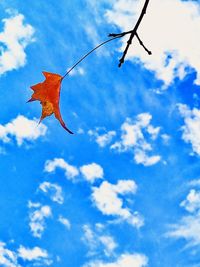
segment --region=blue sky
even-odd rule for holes
[[[151,56],[147,55],[135,39],[122,68],[118,69],[118,62],[128,38],[112,41],[92,54],[76,68],[62,83],[60,106],[63,118],[67,125],[75,134],[70,136],[53,116],[47,118],[38,126],[42,108],[38,102],[26,103],[32,93],[30,86],[43,81],[42,71],[64,74],[76,61],[91,49],[106,39],[109,33],[127,31],[131,29],[139,16],[144,1],[134,0],[101,1],[91,0],[32,1],[2,0],[0,4],[0,88],[1,92],[0,105],[0,174],[0,266],[9,267],[33,266],[100,267],[196,267],[200,266],[199,252],[200,248],[200,172],[199,164],[200,148],[200,95],[199,91],[200,79],[200,51],[199,47],[200,11],[199,1],[161,0],[152,0],[138,32],[145,44],[152,52]]]

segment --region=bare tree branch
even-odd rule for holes
[[[120,38],[128,34],[131,34],[132,32],[132,30],[130,31],[119,33],[115,34],[117,33],[112,33],[107,36],[109,37],[118,37]],[[139,36],[137,32],[136,31],[135,35],[139,42],[139,43],[150,56],[152,53],[148,48],[147,50],[147,48],[142,41]]]
[[[146,13],[147,7],[149,3],[150,0],[146,0],[143,7],[142,11],[138,20],[136,24],[131,33],[129,40],[127,41],[127,45],[121,58],[119,61],[119,67],[121,67],[121,66],[124,62],[124,60],[128,51],[129,48],[132,43],[132,41],[134,37],[137,33],[138,28],[143,18]]]

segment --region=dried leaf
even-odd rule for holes
[[[31,88],[34,92],[31,97],[31,98],[28,102],[39,100],[42,106],[42,114],[40,119],[40,123],[45,117],[52,115],[54,113],[55,117],[58,119],[63,128],[69,132],[71,134],[73,134],[66,126],[61,116],[59,105],[60,95],[60,93],[62,78],[63,77],[58,74],[56,74],[47,72],[43,72],[44,77],[45,75],[45,80],[41,83],[39,83],[33,86],[31,86]]]

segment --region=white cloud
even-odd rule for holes
[[[98,261],[92,262],[85,265],[83,266],[86,267],[143,267],[147,266],[148,262],[148,258],[144,255],[142,254],[138,254],[134,253],[136,254],[122,254],[115,262],[111,262],[107,263],[106,262]]]
[[[195,212],[195,211],[200,209],[200,191],[194,190],[196,189],[191,189],[185,200],[181,202],[180,206],[185,208],[188,212]]]
[[[80,166],[80,170],[82,174],[85,178],[88,181],[92,183],[97,179],[100,178],[102,179],[104,174],[103,169],[101,166],[95,163],[90,163],[92,164],[84,165],[81,167]]]
[[[13,137],[16,139],[18,147],[19,146],[21,146],[24,141],[33,141],[46,134],[47,128],[44,124],[40,123],[38,126],[38,122],[35,119],[33,120],[27,118],[21,115],[18,115],[17,117],[10,122],[4,125],[0,124],[0,140],[1,140],[6,143],[11,142],[11,137]]]
[[[102,147],[102,148],[111,143],[112,140],[115,135],[116,137],[116,132],[114,131],[109,131],[105,133],[101,134],[97,131],[99,130],[97,128],[94,132],[94,130],[89,130],[88,133],[90,136],[94,136],[95,138],[96,143],[101,147]]]
[[[182,138],[186,143],[191,143],[193,151],[194,152],[199,155],[200,155],[200,140],[199,136],[200,128],[200,110],[195,108],[191,110],[188,106],[183,104],[179,104],[178,106],[180,113],[184,119],[184,126],[181,127],[182,131],[183,131]]]
[[[161,158],[159,155],[152,156],[148,156],[145,151],[140,149],[136,149],[135,152],[134,159],[137,164],[143,164],[145,166],[150,166],[155,164],[159,162]]]
[[[31,249],[29,248],[25,248],[25,247],[21,245],[16,252],[8,249],[6,248],[6,244],[2,242],[0,242],[0,266],[7,267],[20,267],[22,266],[18,263],[19,259],[24,261],[28,261],[34,264],[30,266],[48,266],[52,264],[52,260],[50,258],[46,250],[39,248],[40,247],[35,247]]]
[[[105,256],[110,257],[114,252],[117,246],[117,244],[112,236],[108,235],[109,234],[102,233],[102,228],[96,227],[95,231],[94,229],[93,231],[90,225],[84,225],[83,228],[84,234],[83,236],[83,240],[89,248],[88,256],[93,256],[99,253],[102,254],[102,252],[103,252]]]
[[[30,229],[34,237],[40,238],[42,235],[45,229],[45,219],[51,217],[52,215],[51,209],[50,207],[46,205],[42,206],[40,204],[39,208],[38,206],[34,207],[32,206],[33,211],[31,210],[29,217],[30,221],[29,223]],[[29,206],[30,208],[30,205]]]
[[[50,173],[55,171],[57,169],[55,168],[60,168],[64,170],[66,178],[73,180],[75,177],[79,175],[79,169],[76,167],[69,164],[62,158],[55,158],[52,160],[47,160],[45,164],[44,171],[48,172]],[[86,180],[92,183],[98,178],[103,178],[103,168],[99,165],[95,163],[91,163],[91,164],[81,166],[80,169],[80,171]]]
[[[45,164],[45,168],[44,169],[45,171],[50,173],[55,171],[57,169],[55,168],[60,168],[64,170],[65,171],[65,175],[68,179],[72,179],[76,177],[79,173],[78,169],[76,167],[69,164],[63,159],[61,158],[55,158],[52,160],[47,160]]]
[[[26,248],[22,246],[20,246],[18,250],[18,253],[19,257],[24,259],[25,260],[31,261],[39,258],[45,258],[49,255],[48,254],[45,250],[42,250],[42,249],[38,247],[34,247],[33,249]]]
[[[46,250],[42,249],[39,247],[35,247],[31,249],[29,248],[25,248],[24,246],[20,246],[18,250],[18,257],[23,259],[25,261],[34,262],[34,264],[46,265],[46,266],[51,264],[53,262],[50,259],[48,254]]]
[[[58,221],[62,224],[69,230],[71,229],[71,225],[70,221],[66,218],[60,215],[58,219]]]
[[[195,213],[197,214],[192,215],[184,216],[177,224],[171,225],[171,229],[167,234],[167,236],[179,239],[184,239],[188,242],[188,246],[195,246],[200,245],[200,212]]]
[[[3,19],[2,21],[4,24],[4,28],[2,32],[0,32],[0,75],[8,71],[14,70],[24,66],[26,62],[26,56],[25,49],[33,40],[34,29],[31,25],[27,24],[24,23],[24,17],[22,14],[18,14],[9,18]]]
[[[170,225],[170,230],[167,234],[168,237],[171,237],[179,239],[184,239],[188,242],[187,243],[186,247],[199,246],[200,246],[200,191],[194,190],[196,189],[191,189],[185,200],[180,203],[180,206],[184,208],[190,214],[184,216],[175,224]]]
[[[149,113],[142,113],[137,115],[136,119],[133,123],[129,118],[124,122],[121,127],[122,134],[121,135],[121,140],[116,142],[112,146],[111,144],[111,149],[116,150],[121,153],[124,152],[129,151],[133,152],[135,162],[138,164],[142,164],[145,166],[150,166],[158,163],[162,158],[158,155],[148,155],[152,150],[152,145],[149,143],[156,140],[160,131],[160,127],[155,127],[150,124],[152,117]],[[150,140],[147,143],[147,137]]]
[[[119,180],[117,184],[115,185],[105,181],[98,187],[93,187],[92,199],[97,208],[104,214],[107,215],[115,216],[121,220],[126,221],[132,225],[139,228],[143,225],[143,218],[137,213],[139,212],[134,212],[132,213],[129,209],[124,207],[124,205],[123,198],[119,197],[119,195],[123,196],[127,194],[135,194],[137,189],[137,187],[134,181],[130,180]]]
[[[44,182],[39,185],[39,189],[45,193],[49,194],[49,195],[52,200],[52,201],[56,202],[60,204],[63,204],[64,200],[64,198],[62,193],[62,189],[59,185],[50,183],[51,182]]]
[[[146,68],[155,72],[157,78],[163,80],[167,86],[169,84],[174,80],[175,77],[184,78],[187,72],[184,67],[190,66],[197,71],[197,76],[196,83],[200,84],[200,48],[199,50],[200,37],[196,34],[199,30],[200,26],[200,14],[199,3],[195,1],[167,0],[155,0],[150,2],[146,14],[139,28],[138,33],[144,42],[152,52],[153,54],[150,56],[145,52],[134,38],[131,48],[129,49],[127,58],[132,59],[138,59],[144,66]],[[119,27],[120,32],[131,30],[134,26],[133,23],[136,22],[142,9],[144,1],[134,0],[118,0],[113,2],[112,9],[106,11],[105,17],[107,21]],[[120,50],[123,51],[128,37],[123,39],[123,44]]]
[[[6,248],[6,244],[2,242],[0,242],[0,266],[9,267],[20,267],[20,265],[18,265],[17,261],[17,257],[16,253]]]

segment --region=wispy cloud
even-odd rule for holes
[[[49,195],[52,201],[56,202],[60,204],[63,204],[64,200],[63,194],[62,193],[62,189],[59,185],[50,183],[51,182],[44,182],[39,185],[39,189],[43,192]]]
[[[42,206],[40,203],[36,203],[34,206],[34,203],[29,202],[29,209],[31,209],[29,216],[30,221],[29,224],[30,230],[34,237],[41,238],[42,235],[45,229],[46,223],[45,225],[45,220],[53,215],[50,207],[46,205]]]
[[[186,197],[186,199],[181,202],[180,205],[183,208],[188,212],[188,214],[182,217],[178,222],[171,225],[170,224],[170,229],[167,234],[168,237],[172,237],[178,239],[184,239],[187,243],[186,247],[199,246],[200,246],[200,191],[194,188],[192,188]]]
[[[63,225],[69,230],[71,229],[71,224],[69,220],[61,215],[60,215],[58,219],[59,222]]]
[[[2,242],[0,242],[0,265],[6,267],[20,267],[20,265],[18,265],[17,261],[17,257],[16,253],[6,248],[6,244]]]
[[[103,148],[104,147],[111,143],[112,140],[115,135],[116,137],[116,132],[114,131],[106,131],[108,132],[104,131],[105,132],[101,133],[101,129],[98,129],[98,128],[94,130],[89,130],[88,133],[90,136],[94,137],[95,140],[98,145]]]
[[[187,241],[187,246],[191,247],[192,246],[200,246],[200,214],[198,211],[198,213],[191,215],[185,216],[176,224],[171,225],[171,229],[167,234],[168,237],[170,237],[178,239],[185,239],[186,243]]]
[[[181,115],[184,119],[184,123],[185,123],[181,128],[183,132],[182,137],[183,140],[187,143],[191,143],[194,154],[195,153],[198,155],[200,155],[200,141],[199,137],[200,127],[200,110],[196,108],[195,108],[191,110],[187,105],[183,104],[179,104],[178,107]]]
[[[142,164],[145,166],[149,166],[153,165],[157,163],[161,160],[161,155],[149,155],[152,150],[151,142],[157,139],[158,135],[160,131],[160,127],[154,127],[151,123],[152,115],[148,113],[140,113],[133,122],[129,117],[122,125],[121,128],[122,133],[121,136],[121,140],[116,142],[111,145],[111,149],[116,150],[120,153],[130,151],[133,153],[135,162],[138,164]]]
[[[191,189],[185,200],[181,202],[180,206],[185,208],[188,212],[193,212],[200,209],[200,191],[194,190],[196,189]]]
[[[105,234],[105,232],[102,232],[102,229],[97,227],[93,230],[91,226],[86,224],[86,225],[83,226],[83,232],[84,230],[83,238],[82,238],[84,242],[88,247],[89,249],[88,256],[92,256],[103,253],[104,255],[109,257],[109,256],[113,255],[114,251],[118,245],[117,244],[114,239],[111,235]]]

